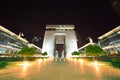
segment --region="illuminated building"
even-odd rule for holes
[[[74,29],[74,25],[47,25],[46,28],[44,39],[43,43],[42,52],[47,52],[49,57],[71,57],[71,53],[74,51],[78,51],[77,48],[78,50],[77,45],[77,41]]]
[[[116,54],[120,53],[120,26],[117,27],[110,31],[99,37],[98,36],[99,41],[98,42],[101,47],[106,51],[112,54],[116,53]]]
[[[5,54],[19,51],[20,49],[28,44],[28,41],[19,36],[7,29],[1,26],[0,27],[0,54]]]

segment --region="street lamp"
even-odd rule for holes
[[[93,41],[91,37],[86,38],[90,40],[89,41],[92,45],[93,43]]]
[[[21,31],[18,36],[20,36],[18,37],[24,36],[24,35]]]

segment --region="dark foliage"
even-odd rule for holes
[[[6,61],[1,61],[0,64],[0,69],[6,67],[8,64],[8,62]]]
[[[75,51],[71,54],[74,55],[79,55],[80,53],[76,51]]]
[[[111,63],[113,67],[115,67],[120,68],[120,58],[115,58],[113,59],[112,59]]]
[[[45,56],[49,53],[45,52],[41,54],[43,55],[44,56]]]

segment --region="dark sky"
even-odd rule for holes
[[[120,24],[120,17],[116,14],[111,5],[109,0],[62,0],[54,0],[44,1],[40,0],[38,1],[32,0],[26,1],[28,0],[2,0],[4,1],[0,2],[0,24],[13,32],[17,34],[20,32],[23,32],[25,36],[23,37],[25,38],[31,42],[32,38],[35,36],[41,37],[42,38],[39,43],[40,47],[41,46],[44,35],[45,26],[48,24],[71,24],[75,25],[75,28],[79,42],[78,40],[78,43],[80,47],[89,41],[85,39],[88,37],[92,37],[94,42],[97,42],[97,38],[110,30],[116,27]]]

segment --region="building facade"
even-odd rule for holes
[[[101,47],[106,51],[109,53],[114,54],[119,54],[120,52],[120,26],[117,27],[110,31],[99,37],[97,38],[99,39],[98,42]]]
[[[77,42],[77,41],[74,29],[74,25],[47,25],[46,28],[44,39],[43,43],[42,52],[47,52],[49,57],[71,57],[71,53],[74,51],[78,51]]]
[[[0,27],[0,54],[4,54],[13,53],[19,51],[20,49],[28,44],[28,41],[19,36],[7,29],[1,26]]]

